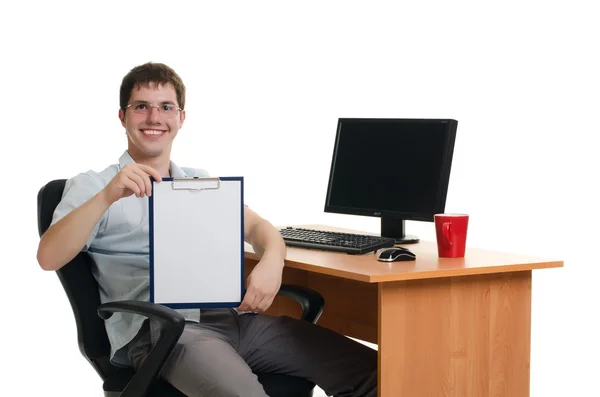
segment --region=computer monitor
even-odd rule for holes
[[[434,222],[434,214],[444,212],[458,121],[451,119],[391,119],[339,118],[338,123],[324,212],[368,216],[381,218],[381,236],[394,237],[397,244],[418,243],[419,237],[405,234],[405,220]]]

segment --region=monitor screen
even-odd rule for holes
[[[398,242],[409,242],[404,233],[404,220],[433,221],[434,214],[444,212],[457,125],[457,121],[450,119],[357,119],[339,118],[325,207],[325,212],[382,217],[382,235],[396,238]]]

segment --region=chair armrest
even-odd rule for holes
[[[303,311],[301,319],[314,323],[316,323],[323,312],[324,304],[324,297],[316,291],[309,288],[296,285],[282,284],[278,294],[292,298],[298,302],[301,306]]]
[[[135,373],[126,387],[119,396],[124,397],[135,397],[146,396],[150,388],[182,333],[185,325],[185,319],[181,314],[174,310],[164,306],[142,301],[120,301],[116,302],[109,302],[101,305],[98,309],[98,315],[105,320],[111,317],[114,312],[123,312],[143,315],[158,322],[161,330],[160,337],[141,366]]]

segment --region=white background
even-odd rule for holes
[[[337,119],[341,117],[456,118],[459,124],[446,210],[471,214],[468,245],[564,260],[565,268],[534,271],[531,352],[531,396],[590,395],[596,393],[600,351],[598,318],[597,247],[599,217],[597,148],[600,81],[597,40],[600,31],[593,2],[519,1],[495,2],[468,1],[395,3],[339,1],[236,1],[201,3],[166,1],[41,2],[3,2],[0,11],[2,156],[1,286],[2,394],[27,395],[102,396],[99,378],[78,352],[73,315],[55,273],[41,271],[36,261],[37,242],[36,194],[45,182],[115,163],[125,148],[126,137],[117,117],[119,84],[133,66],[149,61],[166,62],[181,75],[188,88],[187,120],[175,144],[173,158],[179,165],[205,168],[213,175],[245,176],[246,203],[275,224],[323,223],[377,232],[379,219],[323,213],[323,206]],[[434,239],[432,223],[408,222],[408,231],[425,239]]]

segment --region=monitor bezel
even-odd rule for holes
[[[330,213],[356,215],[385,218],[392,218],[404,220],[434,222],[434,214],[444,212],[446,203],[456,135],[458,121],[454,119],[450,119],[440,118],[436,119],[418,118],[409,119],[405,118],[339,118],[337,125],[336,135],[330,169],[325,204],[325,212]],[[358,123],[356,122],[391,123],[424,123],[447,124],[442,161],[442,171],[439,177],[440,188],[439,188],[434,207],[428,212],[409,212],[391,211],[383,209],[369,209],[350,207],[333,206],[329,204],[330,200],[332,183],[334,176],[336,158],[338,153],[340,136],[344,123]]]

